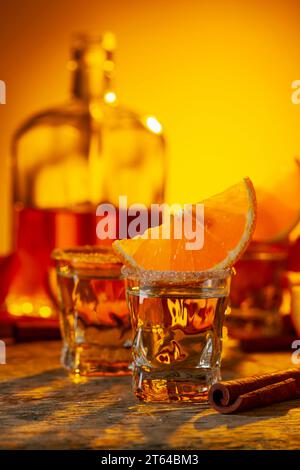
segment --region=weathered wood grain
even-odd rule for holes
[[[46,342],[42,343],[9,345],[7,353],[7,365],[0,365],[0,449],[188,449],[300,449],[300,401],[288,402],[238,415],[228,416],[218,414],[208,407],[202,409],[198,406],[162,405],[140,404],[133,396],[130,389],[130,377],[92,379],[86,382],[73,384],[59,364],[59,342]],[[226,347],[223,377],[230,378],[290,367],[290,353],[244,354],[234,347]]]

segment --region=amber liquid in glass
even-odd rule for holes
[[[14,256],[15,260],[15,268],[6,302],[6,308],[10,314],[19,316],[24,315],[47,318],[56,317],[56,282],[55,271],[50,257],[52,250],[56,247],[63,248],[80,245],[95,245],[100,243],[96,236],[96,218],[95,211],[89,210],[76,211],[66,210],[49,210],[27,208],[17,210],[16,215],[17,221],[16,225],[17,233],[17,250]],[[107,240],[101,243],[110,245],[111,241]]]
[[[131,314],[134,335],[133,352],[135,366],[133,387],[135,395],[140,399],[146,401],[170,402],[174,401],[193,402],[207,402],[208,387],[220,378],[219,372],[222,342],[222,330],[224,315],[227,304],[227,298],[217,293],[210,292],[206,294],[190,288],[177,290],[170,288],[144,288],[140,291],[133,287],[127,290],[128,302]]]
[[[6,302],[6,308],[9,313],[15,316],[28,316],[32,317],[53,318],[57,317],[57,301],[55,268],[50,256],[54,248],[67,248],[71,246],[82,246],[86,245],[99,246],[111,246],[113,240],[107,239],[101,240],[96,237],[96,226],[100,219],[96,214],[96,208],[87,205],[83,205],[75,211],[64,209],[59,210],[24,208],[16,209],[17,248],[14,258],[14,269]],[[116,232],[118,235],[119,225],[119,211],[116,207]],[[148,212],[148,219],[150,225],[150,212]],[[130,224],[131,217],[127,217]]]
[[[60,296],[61,322],[61,328],[64,344],[62,354],[62,364],[74,374],[86,376],[107,375],[122,375],[130,373],[128,368],[131,358],[131,328],[129,315],[125,297],[125,289],[123,280],[107,276],[103,273],[97,277],[95,272],[82,271],[78,274],[65,273],[61,270],[58,274],[58,280]]]

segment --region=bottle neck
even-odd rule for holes
[[[74,73],[72,81],[72,95],[74,98],[88,101],[98,99],[102,99],[109,92],[113,90],[112,80],[104,75],[102,70],[83,70],[79,68]]]
[[[108,41],[98,40],[85,36],[83,40],[81,39],[75,46],[73,50],[73,55],[71,60],[69,66],[73,74],[72,81],[72,96],[78,99],[88,101],[103,99],[109,93],[113,91],[113,82],[115,66],[112,47],[107,46]]]

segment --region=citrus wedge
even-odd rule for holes
[[[286,239],[300,221],[300,161],[296,158],[294,167],[283,168],[281,176],[277,181],[271,181],[264,187],[256,186],[257,202],[258,204],[256,229],[253,237],[256,241],[271,242],[277,242]]]
[[[180,239],[175,239],[171,230],[169,239],[162,239],[163,225],[149,229],[141,236],[137,236],[131,239],[116,240],[113,244],[113,248],[123,263],[129,266],[148,270],[185,272],[221,269],[232,266],[242,254],[247,247],[254,231],[256,218],[256,200],[254,188],[249,178],[245,179],[221,193],[202,201],[204,205],[204,224],[199,228],[203,230],[204,242],[201,249],[187,249],[187,240],[184,236]],[[187,215],[195,220],[195,210],[190,210]],[[174,224],[174,216],[170,218],[171,229]]]

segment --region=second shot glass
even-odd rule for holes
[[[56,263],[57,280],[60,311],[60,320],[63,343],[61,362],[72,374],[82,376],[115,375],[122,375],[130,373],[128,367],[131,360],[131,336],[130,317],[126,303],[124,282],[121,278],[121,264],[110,248],[90,247],[81,247],[62,250],[55,250],[52,255]]]

